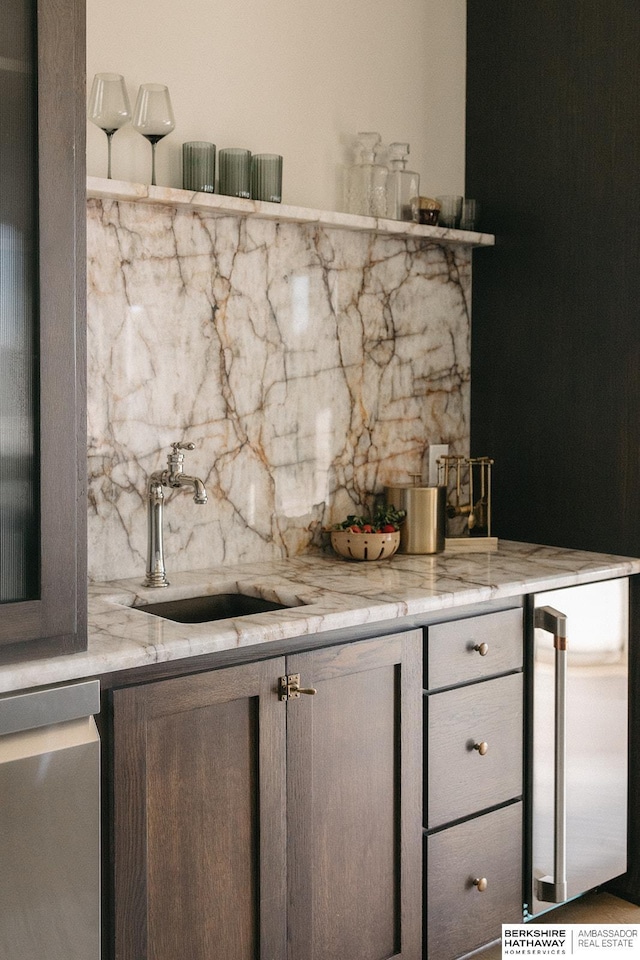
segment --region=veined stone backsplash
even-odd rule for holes
[[[202,478],[209,496],[207,505],[196,505],[188,491],[165,491],[165,549],[168,572],[295,555],[325,545],[322,528],[370,505],[385,483],[402,481],[421,471],[428,443],[450,442],[451,452],[469,454],[470,248],[308,225],[227,216],[217,217],[167,206],[91,199],[88,203],[88,290],[89,574],[94,581],[144,575],[146,556],[146,485],[149,474],[165,467],[171,441],[194,441],[196,450],[186,453],[185,472]]]

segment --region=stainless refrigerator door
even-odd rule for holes
[[[98,685],[96,681],[17,696],[0,697],[0,729],[11,731],[0,736],[0,958],[13,960],[100,960],[100,872],[99,829],[100,816],[99,739],[93,716],[78,717],[92,702],[99,711]],[[69,714],[75,719],[59,719]]]
[[[561,899],[571,899],[626,871],[627,819],[628,580],[623,579],[578,586],[536,595],[535,609],[552,607],[566,616],[566,688],[558,692],[557,677],[561,678],[563,653],[555,652],[553,638],[545,629],[534,630],[533,700],[532,886],[528,909],[532,917],[547,910]],[[564,877],[554,877],[554,866],[566,867],[566,889],[562,890]],[[564,767],[564,789],[557,772]],[[563,815],[566,846],[562,852]],[[565,718],[556,714],[564,706]]]

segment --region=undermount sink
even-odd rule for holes
[[[202,623],[284,609],[298,604],[285,604],[267,600],[259,597],[237,593],[223,593],[164,601],[136,606],[135,609],[166,619],[182,623]]]

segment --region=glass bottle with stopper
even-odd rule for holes
[[[388,147],[389,165],[389,171],[387,181],[387,217],[394,219],[408,221],[412,221],[412,200],[419,196],[420,177],[418,173],[406,169],[409,152],[409,143],[394,142]]]
[[[378,132],[362,132],[357,134],[357,143],[355,153],[355,163],[347,170],[347,181],[345,193],[345,204],[347,212],[367,216],[386,217],[387,180],[388,172],[386,166],[376,161],[376,152],[381,148],[381,138]]]

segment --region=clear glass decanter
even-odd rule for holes
[[[391,143],[388,149],[389,161],[389,171],[387,181],[387,218],[408,221],[412,220],[411,200],[419,195],[420,178],[418,173],[405,169],[409,153],[409,143]]]
[[[376,162],[376,148],[380,147],[380,133],[368,132],[357,134],[356,161],[347,172],[347,180],[345,194],[345,205],[348,212],[361,215],[380,217],[386,216],[388,170],[383,164]]]

